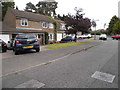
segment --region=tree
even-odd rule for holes
[[[8,8],[8,7],[13,8],[14,8],[15,4],[15,2],[2,2],[1,6],[2,4],[2,20],[3,20],[5,15]]]
[[[37,8],[37,12],[41,14],[52,16],[52,13],[54,17],[56,14],[55,9],[56,11],[57,5],[58,3],[54,1],[52,2],[43,1],[39,1],[37,5],[36,4]]]
[[[80,13],[84,10],[80,8],[80,9],[75,8],[76,14],[74,15],[69,14],[65,17],[64,22],[65,20],[67,30],[66,33],[71,34],[75,34],[75,40],[77,37],[77,32],[81,31],[81,32],[85,33],[89,31],[87,30],[89,30],[91,26],[91,22],[89,18],[85,18],[83,17],[84,13]]]
[[[36,12],[36,8],[35,5],[30,2],[26,4],[25,11],[31,12],[35,11],[33,12]]]
[[[19,6],[16,6],[16,10],[19,10],[18,7]]]
[[[120,34],[120,20],[118,21],[114,24],[113,28],[114,32],[113,30],[114,34]]]
[[[113,16],[109,23],[109,25],[107,29],[107,33],[110,35],[114,33],[113,26],[114,28],[114,24],[120,19],[116,16]]]

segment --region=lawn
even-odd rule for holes
[[[50,44],[45,46],[46,49],[56,49],[66,47],[78,45],[90,42],[91,41],[79,41],[75,42],[71,42],[65,43],[60,43]]]

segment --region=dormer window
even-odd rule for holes
[[[42,24],[43,29],[44,28],[48,28],[48,23],[44,22]]]
[[[21,19],[21,26],[28,26],[28,19]]]
[[[64,30],[65,28],[65,24],[61,23],[61,29]]]
[[[49,28],[52,29],[54,28],[54,25],[51,23],[49,23]]]

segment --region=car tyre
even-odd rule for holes
[[[5,49],[3,50],[1,51],[3,52],[7,52],[7,50]]]
[[[17,50],[13,50],[15,51],[15,55],[19,55],[19,52]]]
[[[37,47],[36,52],[39,52],[40,50],[40,48],[38,48]]]

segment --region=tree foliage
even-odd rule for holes
[[[32,12],[36,11],[36,9],[35,5],[30,2],[26,4],[25,11]]]
[[[113,28],[114,32],[114,34],[120,34],[120,20],[119,20],[114,24]]]
[[[37,9],[39,13],[51,16],[53,14],[54,17],[56,14],[55,9],[57,8],[57,4],[59,3],[55,2],[51,2],[39,1],[37,5],[36,5],[38,9]]]
[[[83,15],[84,17],[84,13],[81,12],[83,11],[80,7],[80,9],[75,8],[76,14],[74,15],[68,14],[65,18],[64,20],[66,24],[67,32],[69,34],[75,34],[75,38],[77,34],[77,32],[79,32],[80,31],[84,33],[88,32],[88,30],[89,30],[91,26],[91,22],[89,18],[84,18]]]
[[[15,4],[15,2],[3,2],[1,3],[2,7],[2,20],[3,20],[8,8],[8,7],[13,8],[14,8]]]
[[[49,2],[43,1],[39,1],[38,4],[35,5],[30,2],[26,4],[25,11],[39,13],[45,15],[51,16],[55,16],[56,14],[55,9],[56,11],[57,5],[59,3],[55,2]]]
[[[114,33],[118,33],[116,32],[115,32],[113,28],[114,28],[114,24],[118,23],[116,22],[120,20],[119,19],[117,16],[113,16],[109,23],[109,25],[107,29],[107,33],[110,35]]]

